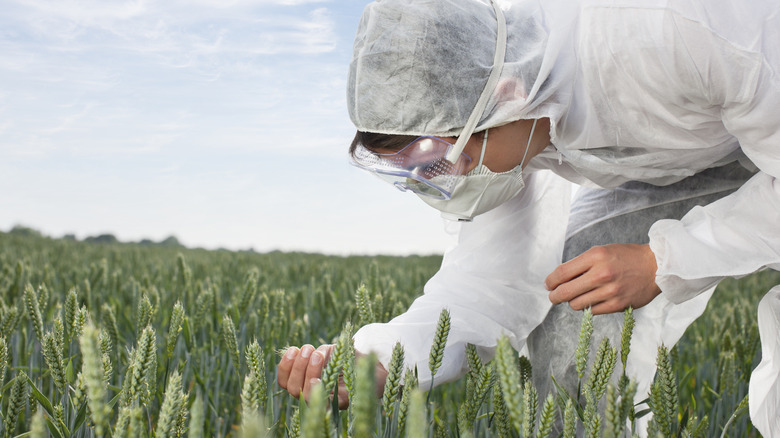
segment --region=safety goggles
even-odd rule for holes
[[[411,191],[418,194],[444,200],[449,200],[457,182],[467,170],[472,160],[465,153],[461,153],[454,162],[447,159],[454,145],[440,138],[431,136],[424,136],[416,139],[399,151],[391,153],[378,153],[370,150],[362,145],[358,145],[353,156],[352,164],[372,173],[403,191]]]

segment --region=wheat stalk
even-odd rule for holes
[[[239,371],[241,366],[240,361],[240,356],[235,327],[231,317],[228,315],[224,315],[222,320],[221,329],[222,338],[226,346],[228,352],[233,362],[233,366],[237,374]]]
[[[501,388],[505,404],[516,431],[521,431],[523,423],[523,399],[522,388],[520,384],[520,373],[517,367],[517,353],[511,345],[507,336],[502,336],[498,341],[496,356],[496,361],[498,376],[501,383]]]
[[[258,438],[267,436],[267,431],[263,417],[255,412],[246,417],[242,418],[242,423],[239,438]]]
[[[397,420],[397,430],[400,435],[404,431],[410,402],[410,398],[413,391],[417,386],[417,380],[412,369],[406,369],[404,376],[404,386],[399,404]]]
[[[409,407],[409,413],[408,423],[406,426],[406,438],[424,438],[428,437],[428,433],[427,420],[426,416],[427,410],[425,404],[425,398],[423,393],[417,389],[411,391]]]
[[[352,326],[350,322],[347,322],[335,345],[330,358],[321,375],[321,382],[327,395],[333,392],[334,388],[337,383],[339,373],[344,366],[344,361],[348,354],[348,349],[353,349],[352,340]],[[353,350],[352,354],[355,355]]]
[[[179,284],[182,288],[182,292],[186,292],[190,285],[191,284],[192,272],[187,264],[183,254],[179,253],[177,256],[177,277]]]
[[[481,407],[487,398],[490,389],[494,384],[495,376],[493,367],[485,366],[478,356],[469,358],[470,368],[479,370],[477,374],[470,372],[470,378],[473,382],[472,393],[470,397],[467,396],[466,404],[468,417],[467,418],[468,427],[472,426]]]
[[[8,363],[8,347],[5,338],[0,337],[0,388],[4,387],[3,386],[5,373]],[[0,391],[1,396],[2,391]]]
[[[635,324],[635,320],[633,316],[633,309],[630,307],[624,311],[624,321],[621,333],[621,361],[624,375],[626,371],[627,361],[630,351],[630,342]]]
[[[619,393],[613,384],[609,384],[606,391],[606,404],[604,418],[605,420],[603,438],[618,438],[622,432],[624,425],[620,415],[621,409],[621,404],[619,398]]]
[[[210,309],[212,302],[212,292],[207,288],[200,291],[196,301],[196,309],[194,321],[195,325],[199,326],[203,325],[206,321],[206,316]]]
[[[586,384],[587,390],[591,391],[596,402],[602,397],[613,372],[616,361],[617,352],[611,345],[608,338],[603,338],[601,343],[598,349],[591,369],[591,373]]]
[[[201,397],[198,393],[189,409],[190,415],[188,435],[188,438],[204,438],[204,405]]]
[[[34,438],[48,438],[49,435],[45,420],[43,413],[39,411],[33,416],[30,430],[29,437]]]
[[[590,308],[583,310],[583,317],[582,317],[580,334],[578,342],[578,346],[575,353],[576,363],[576,367],[579,379],[583,378],[587,364],[593,328],[592,321],[593,316]]]
[[[359,437],[369,437],[374,433],[375,427],[376,403],[375,372],[377,361],[376,355],[373,352],[368,355],[360,358],[357,362],[357,374],[355,396],[352,403],[350,403],[350,407],[354,406],[352,410],[354,414],[353,425],[354,436]]]
[[[257,379],[257,394],[259,409],[264,411],[267,401],[267,388],[266,373],[262,350],[256,339],[246,347],[246,359],[249,370],[255,374]]]
[[[657,368],[655,381],[652,384],[648,404],[654,415],[650,423],[658,432],[667,435],[671,434],[677,410],[677,396],[675,379],[673,373],[668,352],[665,346],[659,346],[656,362]]]
[[[302,429],[302,436],[305,438],[320,438],[324,436],[325,429],[326,405],[326,396],[321,385],[314,385],[310,392],[308,405],[303,418]],[[368,437],[370,435],[361,435],[356,431],[354,436],[364,436]]]
[[[89,324],[84,328],[84,332],[79,339],[80,346],[82,354],[82,372],[87,394],[87,401],[95,427],[96,435],[102,436],[105,429],[108,425],[108,418],[110,414],[110,408],[106,402],[106,397],[107,393],[105,385],[103,363],[98,347],[98,330]]]
[[[153,311],[153,307],[149,298],[147,294],[143,294],[139,302],[136,313],[136,335],[138,336],[151,322],[152,315]]]
[[[404,363],[404,349],[399,341],[394,346],[390,362],[388,366],[388,373],[384,387],[383,396],[383,408],[385,415],[388,419],[392,418],[394,412],[395,402],[397,400]]]
[[[110,355],[113,353],[113,346],[116,345],[119,339],[119,331],[115,314],[112,307],[105,302],[102,307],[101,317],[103,325],[103,329],[106,333],[107,342],[111,343],[112,348],[107,350],[103,348],[103,352]]]
[[[15,329],[20,319],[19,309],[15,306],[10,306],[6,311],[3,317],[2,324],[0,324],[0,337],[9,337]]]
[[[55,338],[55,336],[52,332],[48,332],[43,336],[42,349],[43,355],[49,369],[57,391],[61,394],[65,394],[65,386],[66,382],[65,377],[65,368],[63,364],[63,353],[60,345]]]
[[[244,314],[255,297],[257,292],[260,274],[258,268],[254,268],[248,273],[243,292],[240,299],[238,308],[240,314]]]
[[[75,339],[74,333],[74,327],[76,315],[78,311],[78,296],[75,288],[70,288],[66,296],[64,311],[65,319],[64,324],[66,333],[71,340]]]
[[[51,331],[54,337],[56,350],[58,350],[63,358],[65,358],[67,354],[66,345],[66,340],[64,330],[64,326],[61,315],[58,315],[52,323],[52,329]]]
[[[168,380],[158,420],[156,432],[156,436],[165,437],[169,437],[178,436],[178,421],[180,413],[186,401],[182,389],[182,379],[178,371],[173,371]]]
[[[564,419],[563,438],[575,438],[576,434],[576,429],[577,421],[576,412],[573,401],[570,397],[569,399],[567,399],[564,411]]]
[[[301,434],[300,411],[299,407],[295,407],[294,410],[288,431],[288,438],[300,438]]]
[[[12,436],[16,429],[18,418],[24,407],[25,400],[27,397],[27,375],[21,370],[15,379],[14,379],[6,413],[4,420],[5,422],[5,437],[8,438]]]
[[[142,438],[146,437],[145,425],[143,423],[143,413],[141,408],[136,406],[125,406],[120,409],[114,431],[113,438]]]
[[[24,299],[26,306],[28,316],[33,325],[37,337],[40,343],[42,342],[44,337],[43,328],[43,322],[37,295],[32,286],[28,284],[25,288],[24,293]]]
[[[543,404],[537,436],[539,438],[545,438],[549,436],[552,431],[555,419],[556,408],[555,399],[552,394],[548,394]]]
[[[147,327],[142,332],[137,346],[131,353],[131,360],[127,370],[123,387],[121,403],[123,407],[129,406],[138,400],[141,405],[146,405],[153,395],[153,389],[156,385],[156,369],[157,365],[155,332],[151,327]]]
[[[174,305],[169,324],[168,336],[166,350],[168,359],[172,358],[180,332],[181,332],[185,315],[184,308],[180,301],[177,301]]]
[[[83,305],[78,311],[74,320],[74,329],[72,334],[71,339],[78,339],[83,332],[84,328],[90,320],[88,309]]]
[[[360,284],[355,293],[355,298],[359,314],[361,325],[365,325],[376,321],[375,315],[371,305],[371,300],[365,284]]]
[[[446,309],[442,309],[437,324],[432,344],[429,355],[428,366],[431,373],[431,388],[434,386],[433,382],[435,375],[442,363],[445,348],[450,329],[450,312]]]
[[[242,412],[244,417],[248,417],[253,414],[258,412],[260,409],[260,390],[258,377],[254,370],[251,370],[249,374],[245,377],[241,392]]]

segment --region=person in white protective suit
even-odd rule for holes
[[[354,335],[358,352],[374,351],[385,368],[395,342],[404,344],[406,367],[417,367],[422,386],[431,381],[426,362],[438,315],[444,307],[451,312],[451,330],[436,384],[458,379],[466,370],[464,345],[474,343],[485,360],[491,356],[499,337],[506,334],[518,351],[527,347],[539,395],[549,393],[550,375],[571,388],[576,337],[582,309],[590,306],[595,314],[596,336],[619,337],[623,309],[634,306],[637,320],[627,372],[639,382],[638,399],[644,398],[654,374],[657,345],[673,346],[689,324],[701,314],[716,284],[725,277],[745,275],[764,268],[780,269],[780,62],[780,3],[774,2],[627,0],[377,0],[366,7],[357,31],[348,84],[348,108],[358,133],[350,149],[353,162],[441,210],[458,243],[446,253],[441,267],[408,311],[387,323],[364,326]],[[764,436],[780,435],[780,287],[774,287],[758,306],[763,355],[750,383],[750,412],[753,423]],[[279,363],[279,384],[293,395],[306,394],[321,371],[332,346],[290,348]],[[581,185],[571,204],[570,181]]]

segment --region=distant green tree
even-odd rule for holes
[[[163,240],[159,243],[161,246],[172,247],[183,247],[183,246],[178,240],[175,236],[169,236],[169,237]]]
[[[93,243],[108,244],[112,244],[120,242],[115,236],[111,234],[103,234],[96,236],[92,236],[85,238],[85,242]]]
[[[42,234],[38,231],[34,229],[24,226],[20,225],[16,225],[10,230],[9,234],[21,236],[42,237]]]

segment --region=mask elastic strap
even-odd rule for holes
[[[530,149],[530,144],[532,140],[535,129],[538,119],[534,119],[528,140],[526,149],[520,164],[521,169],[523,165],[529,149]]]
[[[452,163],[455,163],[465,148],[466,144],[480,120],[483,114],[489,100],[499,80],[504,63],[507,41],[505,16],[495,0],[491,0],[491,4],[495,12],[497,23],[497,28],[496,47],[494,55],[493,66],[486,84],[475,106],[454,146],[450,150],[445,158]]]
[[[484,156],[485,155],[486,147],[488,136],[488,132],[487,128],[484,132],[484,134],[481,153],[477,167],[479,167],[482,165]]]

